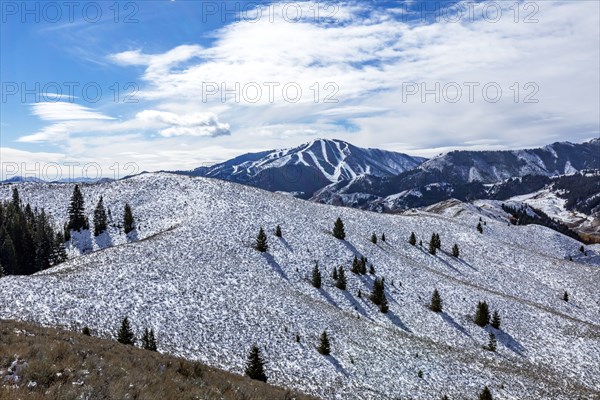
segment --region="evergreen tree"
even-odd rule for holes
[[[265,362],[262,357],[259,347],[255,343],[251,349],[247,359],[247,365],[244,373],[252,379],[257,380],[264,382],[267,382],[267,377],[264,370]]]
[[[569,295],[567,291],[564,291],[563,298],[564,301],[567,302],[569,301]]]
[[[356,274],[360,274],[360,265],[358,260],[356,256],[355,256],[353,260],[351,271],[351,272]]]
[[[414,246],[415,244],[416,246],[416,236],[414,232],[412,232],[409,238],[409,243]]]
[[[488,346],[487,344],[486,349],[490,351],[495,352],[497,348],[497,342],[494,334],[490,332],[489,335]]]
[[[585,249],[583,245],[581,245],[579,249],[580,252],[583,253],[585,252]]]
[[[437,312],[441,312],[442,310],[442,300],[440,295],[437,289],[434,289],[429,307],[431,311]]]
[[[145,328],[144,333],[141,339],[142,348],[146,350],[155,351],[157,351],[157,346],[155,337],[153,329],[148,330],[148,328]]]
[[[129,234],[131,232],[135,229],[135,223],[131,208],[126,202],[124,209],[123,223],[124,229],[125,234]]]
[[[337,280],[338,278],[338,270],[335,266],[333,269],[332,275],[332,279]]]
[[[474,321],[478,326],[483,327],[484,327],[489,324],[490,320],[490,317],[489,308],[486,302],[485,301],[483,302],[478,302],[476,313],[474,317]]]
[[[327,333],[326,331],[323,331],[322,335],[321,333],[320,341],[319,345],[317,349],[320,354],[325,355],[325,356],[330,355],[330,344]]]
[[[479,396],[479,400],[493,400],[492,394],[487,386],[485,386]]]
[[[429,244],[429,253],[435,256],[437,248],[435,238],[435,234],[433,234]]]
[[[344,240],[346,235],[344,225],[341,219],[341,218],[338,217],[334,225],[333,234],[333,236],[337,238],[337,239]]]
[[[482,223],[478,223],[477,225],[477,229],[479,233],[483,233],[483,228],[481,224]]]
[[[492,319],[491,326],[496,329],[500,329],[501,323],[501,319],[498,311],[496,309],[493,314]]]
[[[361,256],[361,258],[359,262],[359,273],[363,275],[365,275],[367,272],[366,263],[367,265],[367,259],[363,256]]]
[[[15,274],[19,273],[19,267],[18,263],[17,254],[11,237],[5,232],[0,248],[0,261],[6,274]]]
[[[338,274],[338,278],[336,282],[336,286],[337,288],[342,290],[346,290],[347,281],[346,279],[344,270],[342,266],[340,266],[339,269]]]
[[[106,212],[103,201],[103,197],[101,195],[94,212],[94,216],[93,220],[94,224],[94,236],[98,236],[107,230],[107,217]]]
[[[376,278],[373,285],[373,289],[369,299],[376,305],[379,306],[381,312],[386,313],[388,310],[388,306],[387,299],[385,295],[384,279]]]
[[[441,249],[441,242],[440,235],[437,233],[435,233],[434,235],[435,241],[434,241],[436,249]]]
[[[458,258],[459,256],[459,249],[457,244],[454,244],[452,248],[452,256]]]
[[[134,345],[136,339],[127,317],[122,320],[121,326],[118,332],[117,338],[118,342],[128,345]]]
[[[19,195],[18,190],[15,186],[12,191],[12,204],[15,208],[19,208],[21,204],[20,203],[20,199]]]
[[[91,334],[90,329],[86,326],[84,326],[82,330],[82,334],[86,336],[91,336]]]
[[[277,225],[275,231],[275,236],[278,237],[282,237],[282,233],[281,228],[279,225]]]
[[[375,233],[372,233],[371,240],[372,243],[377,244],[377,237]]]
[[[70,230],[74,230],[79,231],[83,229],[88,229],[89,227],[85,214],[84,199],[79,187],[79,185],[75,185],[68,210],[69,220],[67,228]]]
[[[322,281],[321,274],[319,270],[318,263],[315,263],[315,265],[312,272],[312,281],[311,281],[313,286],[318,289],[321,288]]]
[[[382,242],[385,242],[386,240],[385,233],[382,233],[381,238]]]
[[[375,270],[373,264],[370,264],[369,270],[369,274],[373,275],[375,274]]]
[[[267,237],[262,227],[260,227],[259,232],[256,239],[255,248],[260,252],[267,252],[268,248]]]

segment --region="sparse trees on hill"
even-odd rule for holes
[[[341,265],[338,271],[338,277],[336,281],[336,286],[337,288],[342,290],[346,290],[347,282],[344,269]]]
[[[148,350],[153,351],[157,351],[157,345],[155,336],[154,331],[153,329],[148,330],[148,328],[146,328],[143,335],[141,339],[142,348]]]
[[[485,302],[478,302],[478,304],[476,312],[474,317],[474,321],[478,326],[483,327],[484,327],[489,324],[490,320],[490,316],[488,304],[484,301]]]
[[[267,237],[262,227],[261,227],[257,236],[255,246],[256,250],[260,252],[267,252],[268,248]]]
[[[67,228],[70,230],[80,231],[81,230],[89,229],[89,224],[85,215],[84,199],[81,191],[80,190],[79,185],[75,185],[68,210],[69,220]]]
[[[414,246],[415,244],[416,246],[416,236],[414,232],[412,232],[409,238],[409,243]]]
[[[479,400],[493,400],[492,394],[487,386],[485,386],[479,396]]]
[[[496,329],[500,329],[501,325],[501,319],[498,311],[496,310],[495,310],[492,317],[491,326]]]
[[[98,236],[107,230],[107,216],[103,201],[103,197],[101,195],[99,200],[94,211],[93,224],[94,222],[94,236]]]
[[[122,320],[121,326],[118,332],[117,338],[118,342],[128,345],[134,345],[136,339],[127,317]]]
[[[282,231],[280,226],[278,225],[277,224],[275,231],[275,236],[278,237],[282,237]]]
[[[264,382],[267,382],[267,377],[265,373],[264,368],[265,362],[261,354],[259,347],[255,343],[251,349],[247,359],[247,363],[245,371],[245,374],[252,379]]]
[[[320,271],[317,263],[316,262],[312,272],[312,277],[311,282],[314,287],[318,289],[321,288],[322,283],[322,279]]]
[[[377,244],[377,235],[374,233],[372,233],[371,240],[372,243]]]
[[[330,344],[328,336],[326,331],[322,331],[324,332],[321,334],[319,346],[318,345],[317,351],[321,354],[326,356],[331,354],[330,353],[331,349],[330,348]]]
[[[458,245],[456,244],[454,244],[452,248],[452,256],[458,258],[460,254],[459,251]]]
[[[339,216],[335,222],[333,232],[333,236],[337,238],[337,239],[344,240],[346,235],[344,225],[340,217]]]
[[[376,278],[373,285],[373,289],[369,299],[376,305],[380,307],[379,308],[382,313],[386,313],[389,309],[387,299],[385,295],[384,278]]]
[[[443,307],[441,297],[437,289],[434,289],[434,290],[432,294],[431,301],[429,307],[431,311],[437,312],[441,312]]]
[[[123,222],[125,235],[131,232],[135,229],[135,223],[131,208],[129,204],[125,204],[124,211]]]

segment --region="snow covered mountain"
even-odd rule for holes
[[[392,177],[363,176],[330,184],[313,195],[312,200],[330,204],[346,205],[382,211],[386,210],[391,211],[402,209],[427,206],[451,198],[456,198],[467,201],[489,197],[487,185],[502,185],[502,182],[510,179],[526,177],[537,185],[542,181],[534,177],[547,177],[559,175],[570,175],[587,170],[600,170],[600,140],[596,139],[591,141],[579,144],[565,142],[552,144],[539,149],[506,151],[454,151],[429,159],[416,168]],[[523,182],[513,182],[513,186],[521,186]],[[547,181],[536,189],[540,189]]]
[[[246,184],[272,191],[290,192],[301,198],[308,198],[317,190],[329,184],[366,174],[380,177],[393,176],[416,167],[423,162],[425,158],[409,156],[405,154],[375,149],[360,148],[340,140],[318,139],[294,148],[245,154],[228,161],[209,167],[200,167],[188,173],[191,175],[217,178]]]
[[[586,246],[586,254],[579,252],[579,242],[539,225],[515,226],[506,222],[497,206],[491,211],[471,204],[442,214],[416,211],[397,216],[318,204],[230,182],[161,173],[140,175],[121,181],[81,186],[89,217],[100,194],[116,219],[126,202],[132,206],[138,229],[126,238],[116,226],[100,242],[84,231],[95,252],[80,255],[73,249],[70,261],[32,276],[8,276],[0,279],[0,317],[35,321],[44,324],[82,328],[84,324],[106,336],[112,336],[126,314],[139,334],[143,327],[152,327],[157,333],[160,350],[242,374],[247,353],[255,341],[265,353],[269,382],[295,388],[328,399],[437,399],[447,394],[450,399],[475,398],[486,384],[497,399],[592,399],[600,396],[600,304],[598,293],[600,245]],[[52,214],[58,228],[64,223],[73,184],[19,183],[21,199]],[[501,329],[477,327],[472,319],[478,301],[486,301],[502,318]],[[375,277],[384,277],[389,310],[385,315],[368,299]],[[366,256],[376,275],[355,275],[348,270],[354,256]],[[258,253],[252,246],[260,225],[268,232],[269,253]],[[336,288],[330,274],[334,267],[345,266],[348,282],[346,291]],[[321,356],[315,348],[324,329],[331,337],[332,356]],[[442,294],[444,313],[434,313],[427,308],[434,288]],[[337,216],[345,222],[346,241],[335,239],[330,232]],[[427,243],[433,232],[439,233],[442,246],[435,256],[427,252]],[[323,275],[323,286],[316,290],[309,280],[316,261]],[[490,332],[499,340],[496,353],[484,349]],[[1,185],[0,199],[9,199],[13,185]],[[423,242],[423,247],[406,243],[411,231]],[[386,241],[371,242],[371,233],[385,233]],[[460,248],[459,259],[448,253],[455,242]],[[474,228],[481,217],[485,223],[481,234]],[[277,224],[283,229],[281,239],[272,234]],[[570,301],[561,300],[566,290]]]

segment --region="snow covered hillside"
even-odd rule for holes
[[[126,202],[131,204],[139,229],[127,237],[115,226],[98,243],[87,234],[77,239],[95,251],[81,255],[73,248],[71,261],[29,277],[8,276],[0,279],[0,317],[37,321],[45,325],[88,326],[108,336],[113,335],[126,314],[139,334],[145,326],[157,331],[160,350],[242,374],[246,356],[254,341],[264,350],[270,383],[296,388],[326,399],[437,399],[446,394],[451,399],[475,398],[486,384],[497,399],[597,399],[600,393],[600,267],[568,258],[579,254],[580,243],[539,225],[514,226],[490,214],[480,234],[476,228],[480,214],[474,210],[446,216],[417,210],[398,216],[318,204],[225,181],[158,173],[141,175],[121,181],[81,186],[89,215],[101,194],[116,223]],[[22,200],[47,210],[61,227],[66,220],[72,184],[25,183],[18,185]],[[350,267],[354,255],[363,255],[374,265],[376,277],[384,277],[390,312],[383,314],[368,298],[375,276],[351,274]],[[501,329],[481,328],[471,321],[478,301],[485,301],[502,316]],[[330,275],[334,267],[346,267],[347,291],[337,290]],[[260,253],[252,247],[260,226],[267,230],[269,253]],[[321,356],[315,348],[324,329],[331,338],[331,357]],[[427,308],[433,289],[440,290],[445,312],[436,314]],[[345,221],[346,241],[335,239],[330,232],[337,217]],[[443,249],[433,256],[426,251],[433,231],[440,234]],[[323,288],[311,287],[310,274],[317,260],[323,274]],[[496,334],[498,352],[485,351],[489,332]],[[1,185],[0,198],[9,198],[13,185]],[[386,241],[370,242],[371,233],[385,234]],[[459,259],[448,254],[455,243],[460,247]],[[406,242],[413,230],[417,236],[416,247]],[[278,223],[284,235],[278,239],[273,232]],[[588,253],[597,254],[598,246],[588,248]],[[561,300],[566,290],[570,301]]]

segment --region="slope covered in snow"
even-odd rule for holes
[[[478,216],[470,211],[454,217],[417,211],[401,215],[387,215],[317,204],[233,183],[165,174],[145,174],[125,180],[81,187],[90,213],[100,194],[116,219],[125,203],[131,203],[139,228],[133,237],[124,237],[115,226],[109,235],[115,246],[76,256],[62,265],[28,277],[5,277],[0,280],[0,317],[31,320],[50,325],[89,326],[108,336],[113,335],[122,317],[128,315],[138,333],[146,326],[158,331],[159,349],[242,374],[249,346],[255,342],[264,349],[270,382],[296,388],[329,399],[433,399],[446,394],[451,398],[474,398],[485,384],[500,399],[554,399],[593,398],[600,394],[600,300],[598,296],[599,267],[565,259],[580,250],[578,242],[540,226],[513,226],[490,217],[481,235],[475,228]],[[59,227],[65,220],[72,184],[26,184],[18,185],[23,200],[52,212]],[[385,278],[390,311],[383,315],[368,299],[374,277],[353,275],[349,270],[354,255],[364,255],[374,266],[377,276]],[[471,321],[477,302],[484,300],[503,317],[501,331],[478,327]],[[334,266],[346,266],[348,291],[337,290],[330,275]],[[323,329],[331,336],[332,356],[322,357],[314,348]],[[269,253],[259,253],[252,247],[260,225],[268,231]],[[434,287],[440,291],[444,302],[444,313],[434,313],[426,308]],[[330,231],[338,215],[345,221],[347,241],[335,240]],[[425,249],[432,232],[439,232],[443,248],[435,257]],[[317,289],[310,285],[310,274],[317,260],[323,274],[323,288]],[[483,349],[490,331],[496,334],[499,350],[495,353]],[[423,243],[423,248],[406,243],[412,230]],[[371,243],[371,232],[385,233],[386,242]],[[459,260],[447,254],[455,242],[462,252]],[[12,185],[0,186],[0,198],[9,198]],[[276,238],[272,232],[279,223],[284,237]],[[570,295],[570,302],[561,300],[565,289]]]

